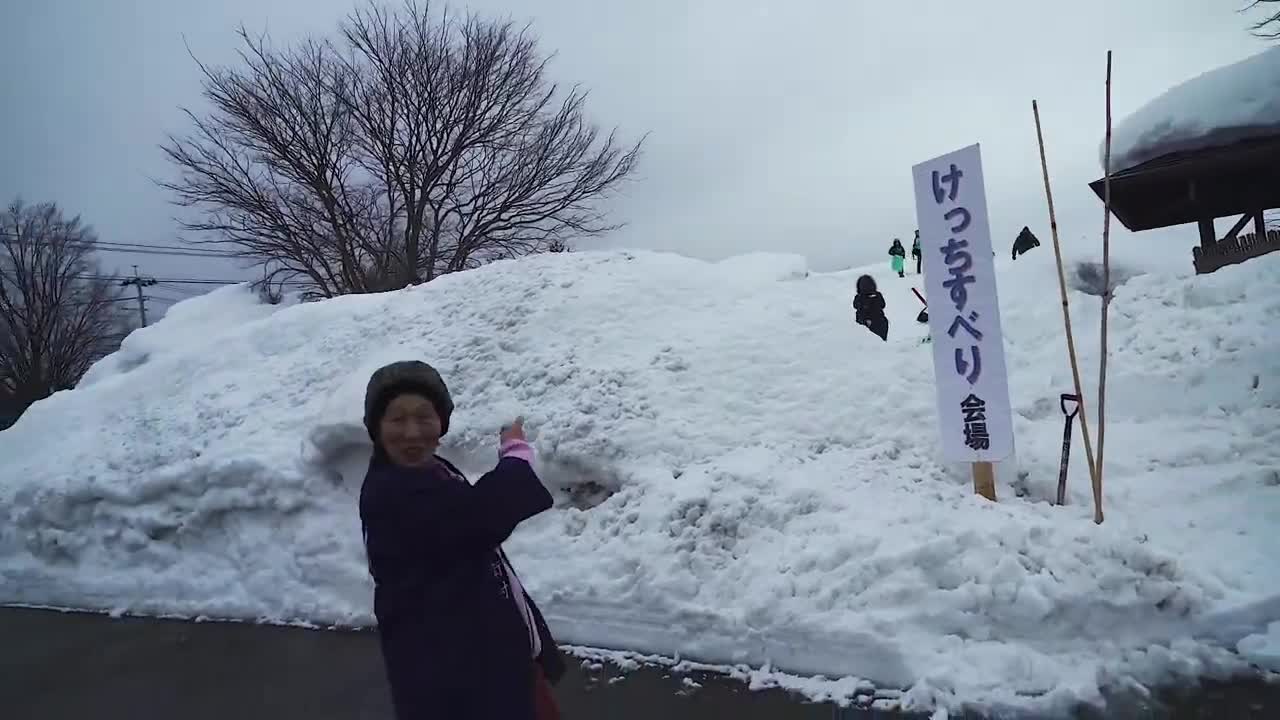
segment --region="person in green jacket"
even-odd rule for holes
[[[891,268],[901,277],[905,277],[904,270],[906,251],[899,239],[895,238],[890,248],[888,253],[891,257]]]

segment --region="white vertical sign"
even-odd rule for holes
[[[955,462],[997,462],[1011,455],[1013,446],[1011,413],[993,256],[979,145],[975,144],[912,167],[934,362],[939,421],[944,459]]]

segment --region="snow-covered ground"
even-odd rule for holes
[[[1275,135],[1280,129],[1280,47],[1273,47],[1239,62],[1213,69],[1186,81],[1155,98],[1124,119],[1113,130],[1112,171],[1120,171],[1167,154],[1221,146],[1252,138]]]
[[[1100,683],[1152,683],[1241,670],[1280,612],[1280,256],[1269,256],[1196,278],[1150,269],[1119,251],[1117,272],[1138,273],[1117,290],[1112,308],[1105,525],[1094,526],[1082,443],[1075,438],[1067,507],[1052,507],[1063,427],[1057,395],[1071,390],[1052,255],[1045,247],[1013,262],[997,258],[1018,457],[1000,467],[997,505],[974,497],[966,469],[938,462],[931,360],[911,284],[876,266],[892,323],[888,344],[852,323],[851,291],[857,272],[807,273],[802,260],[788,255],[748,256],[717,263],[647,252],[569,253],[499,263],[404,291],[284,307],[262,306],[241,287],[180,303],[93,369],[80,387],[36,404],[0,441],[0,601],[326,624],[371,622],[371,600],[355,504],[369,445],[359,417],[368,374],[387,361],[420,357],[442,369],[458,405],[443,454],[476,472],[492,462],[498,425],[523,413],[559,505],[520,528],[506,546],[563,642],[845,679],[800,683],[815,695],[851,696],[874,686],[902,689],[905,707],[1008,706],[1049,710],[1098,699]],[[1096,382],[1098,298],[1075,291],[1071,305],[1088,388]]]

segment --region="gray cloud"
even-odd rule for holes
[[[628,227],[588,246],[650,247],[710,258],[756,250],[803,252],[819,270],[880,261],[892,236],[909,238],[915,225],[910,169],[913,164],[976,141],[982,143],[995,243],[1005,246],[1024,224],[1048,236],[1030,101],[1040,100],[1064,238],[1098,234],[1102,209],[1084,184],[1100,175],[1095,153],[1103,130],[1104,51],[1115,51],[1115,113],[1122,117],[1174,83],[1261,50],[1234,4],[1184,0],[1090,0],[1051,4],[1017,0],[882,2],[724,0],[676,1],[475,0],[472,10],[532,21],[547,51],[554,51],[553,78],[590,87],[592,116],[629,137],[652,133],[639,177],[612,203]],[[200,106],[198,74],[185,45],[205,62],[232,62],[238,22],[285,43],[305,33],[328,33],[353,6],[353,0],[227,0],[215,2],[61,0],[6,9],[6,44],[1,47],[0,198],[52,199],[94,224],[105,241],[174,244],[179,236],[167,195],[150,181],[169,172],[157,147],[167,133],[187,129],[178,106]],[[135,263],[152,276],[250,277],[231,261],[112,254],[105,260],[122,270]],[[1189,257],[1194,227],[1144,234]],[[1139,242],[1118,228],[1116,243]]]

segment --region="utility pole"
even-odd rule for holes
[[[145,297],[143,294],[143,287],[157,285],[157,281],[153,278],[143,278],[138,275],[138,266],[134,265],[134,277],[120,282],[122,287],[132,285],[136,287],[139,313],[142,328],[147,326],[147,319],[145,301]]]

